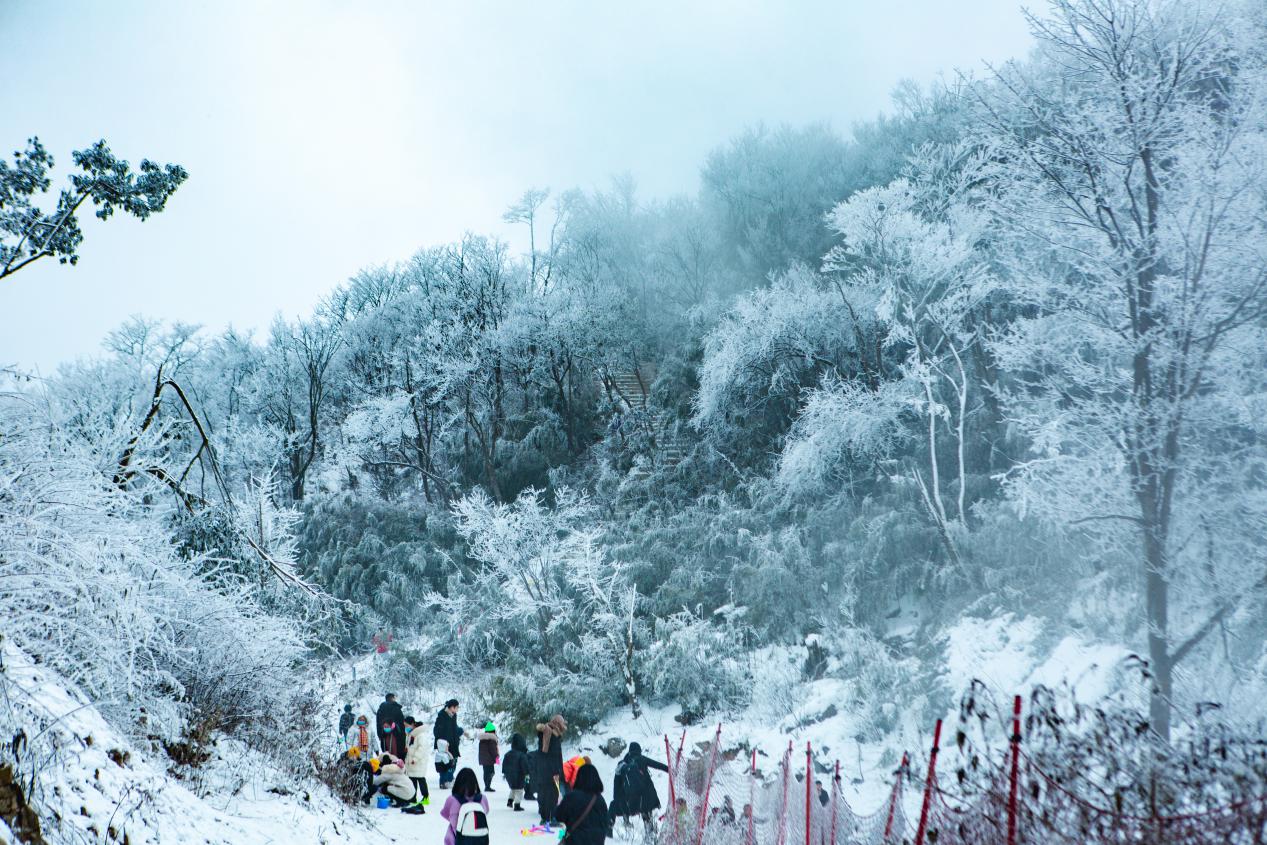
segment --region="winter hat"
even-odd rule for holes
[[[638,742],[631,742],[628,749],[629,756],[636,756],[641,754],[642,748]]]
[[[444,704],[445,709],[459,705],[459,701],[455,698],[451,698]]]
[[[344,712],[346,712],[350,713],[352,710],[352,705],[350,704],[345,704],[343,708]]]
[[[496,732],[496,727],[492,721],[488,721],[485,726],[484,729],[485,732]]]

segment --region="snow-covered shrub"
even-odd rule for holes
[[[849,626],[843,626],[829,632],[824,638],[828,652],[833,656],[829,661],[828,675],[845,681],[849,690],[848,700],[842,704],[856,715],[860,732],[872,741],[879,739],[899,726],[899,720],[905,716],[923,721],[934,699],[941,703],[938,686],[929,673],[921,673],[918,660],[898,657],[882,642],[865,630]]]
[[[668,617],[654,620],[654,643],[649,650],[646,664],[650,684],[658,699],[678,704],[682,709],[684,719],[694,719],[710,712],[741,707],[748,702],[751,691],[751,674],[743,630],[740,626],[726,623],[724,617],[711,619],[685,609]]]
[[[444,587],[450,556],[464,556],[464,543],[453,527],[453,520],[445,510],[417,506],[405,501],[382,501],[373,497],[348,493],[337,495],[315,495],[306,500],[299,538],[299,558],[302,574],[340,599],[356,603],[349,636],[343,645],[368,647],[371,635],[385,625],[400,633],[420,630],[432,621],[421,602],[428,591]]]
[[[0,397],[0,599],[7,636],[19,648],[82,690],[117,727],[138,737],[178,741],[192,720],[235,730],[265,746],[272,744],[298,708],[310,670],[304,626],[294,617],[273,614],[262,605],[259,584],[212,556],[181,554],[170,527],[168,500],[154,488],[146,496],[124,489],[102,470],[102,453],[120,455],[119,442],[105,435],[95,441],[65,432],[27,397]]]
[[[1163,741],[1152,728],[1148,714],[1128,695],[1118,694],[1091,702],[1082,701],[1070,686],[1035,686],[1022,702],[1019,824],[1027,842],[1074,837],[1086,842],[1151,841],[1156,830],[1164,830],[1172,840],[1194,843],[1250,842],[1267,821],[1262,797],[1267,768],[1260,729],[1227,719],[1221,709],[1208,702],[1194,711],[1176,712],[1175,741]],[[1008,738],[1011,732],[1011,702],[994,699],[982,682],[976,681],[962,694],[953,744],[943,739],[942,782],[953,784],[964,804],[988,794],[999,807],[1007,801]],[[1141,662],[1145,683],[1153,680]]]
[[[434,612],[437,629],[431,652],[449,672],[492,674],[490,698],[515,717],[563,711],[572,717],[597,719],[609,707],[623,700],[637,710],[640,670],[637,661],[645,627],[639,615],[636,589],[623,575],[620,565],[610,564],[596,542],[592,508],[584,498],[561,489],[550,508],[534,490],[526,492],[510,505],[498,505],[479,492],[456,502],[457,529],[468,545],[472,566],[461,565],[450,577],[444,592],[431,592],[424,602]]]

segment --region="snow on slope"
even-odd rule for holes
[[[22,727],[38,762],[36,790],[45,840],[55,843],[127,842],[131,845],[190,843],[250,845],[284,842],[384,842],[369,815],[346,811],[330,794],[318,789],[299,789],[294,796],[279,796],[266,791],[272,785],[292,785],[294,777],[271,768],[263,757],[230,742],[222,743],[221,776],[231,771],[249,773],[236,784],[236,795],[217,794],[216,768],[204,799],[167,772],[165,758],[139,750],[109,726],[95,709],[44,667],[33,664],[24,654],[6,644],[3,653],[3,686],[8,705],[1,716],[7,736]],[[13,841],[7,829],[0,829],[0,841]]]
[[[3,680],[10,706],[0,717],[24,727],[44,760],[36,786],[45,811],[45,837],[52,843],[122,842],[125,833],[130,845],[185,843],[251,845],[286,842],[339,843],[441,842],[444,828],[438,812],[447,794],[434,789],[427,816],[408,816],[394,810],[348,809],[322,787],[275,768],[267,759],[231,740],[220,740],[217,759],[196,774],[197,782],[183,782],[168,772],[167,757],[138,749],[110,727],[90,704],[12,647],[5,646]],[[745,711],[684,729],[673,720],[676,707],[651,707],[636,721],[627,709],[615,711],[593,730],[566,738],[566,753],[589,753],[610,785],[616,761],[600,751],[608,737],[641,742],[648,755],[663,759],[667,734],[675,746],[685,734],[686,753],[709,740],[722,720],[724,747],[750,746],[758,749],[758,769],[770,773],[790,739],[800,754],[806,741],[814,745],[816,762],[829,766],[840,760],[846,797],[858,811],[869,812],[884,803],[900,753],[909,750],[916,761],[925,754],[931,726],[905,716],[881,742],[866,742],[856,689],[838,678],[800,683],[789,668],[786,678],[764,686],[762,696]],[[1039,619],[1006,615],[991,619],[965,618],[946,632],[944,680],[955,696],[975,677],[985,681],[1000,704],[1036,683],[1055,684],[1067,681],[1084,701],[1096,700],[1119,686],[1118,667],[1128,651],[1120,646],[1087,643],[1076,637],[1050,638]],[[491,800],[494,841],[546,841],[547,837],[519,837],[519,830],[535,821],[535,804],[516,814],[505,807],[506,786],[498,777]],[[789,648],[779,659],[793,669],[800,663],[801,651]],[[665,777],[654,774],[662,799],[668,794]],[[375,673],[363,664],[357,671],[363,682]],[[0,843],[13,837],[0,825]],[[900,713],[911,703],[891,702]]]

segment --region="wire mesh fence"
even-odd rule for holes
[[[720,725],[711,740],[686,747],[685,733],[676,743],[665,737],[670,798],[652,838],[660,845],[1067,845],[1267,845],[1267,783],[1261,795],[1184,813],[1142,815],[1097,802],[1090,787],[1049,773],[1022,751],[1018,700],[1012,740],[1000,765],[987,768],[985,776],[969,788],[961,784],[943,785],[935,768],[941,738],[939,722],[925,777],[914,777],[906,755],[895,772],[887,800],[864,814],[844,798],[838,764],[829,769],[816,759],[809,743],[801,750],[790,743],[771,757],[746,747],[725,748]]]

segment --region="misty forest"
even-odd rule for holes
[[[266,332],[225,330],[135,316],[103,339],[100,353],[37,376],[5,365],[0,390],[0,842],[490,842],[463,834],[443,798],[466,807],[463,774],[451,788],[438,754],[446,701],[459,700],[452,751],[478,775],[492,727],[497,778],[486,817],[493,842],[567,840],[666,843],[1261,843],[1267,841],[1267,9],[1258,3],[1055,0],[1031,15],[1035,47],[1028,57],[930,86],[903,84],[884,115],[843,132],[826,124],[752,126],[699,161],[699,182],[669,199],[643,197],[632,177],[598,189],[532,188],[507,199],[504,221],[522,234],[525,251],[478,231],[407,256],[368,255],[353,278],[323,280],[320,304],[300,320],[278,318]],[[153,152],[84,139],[73,159],[55,161],[37,136],[40,127],[10,127],[0,165],[0,303],[35,261],[74,275],[82,246],[110,238],[117,218],[180,217],[182,190],[200,176],[139,157]],[[370,718],[388,691],[419,726],[390,756],[382,708],[376,728],[385,766],[413,769],[413,737],[424,746],[429,791],[369,799],[384,776],[346,744],[340,711]],[[527,739],[529,791],[552,788],[542,778],[555,715],[555,753],[592,757],[554,816],[513,815],[512,733]],[[589,780],[602,779],[601,831],[596,816],[565,816]],[[629,798],[640,742],[653,809]],[[84,234],[79,220],[93,214],[109,223]]]

